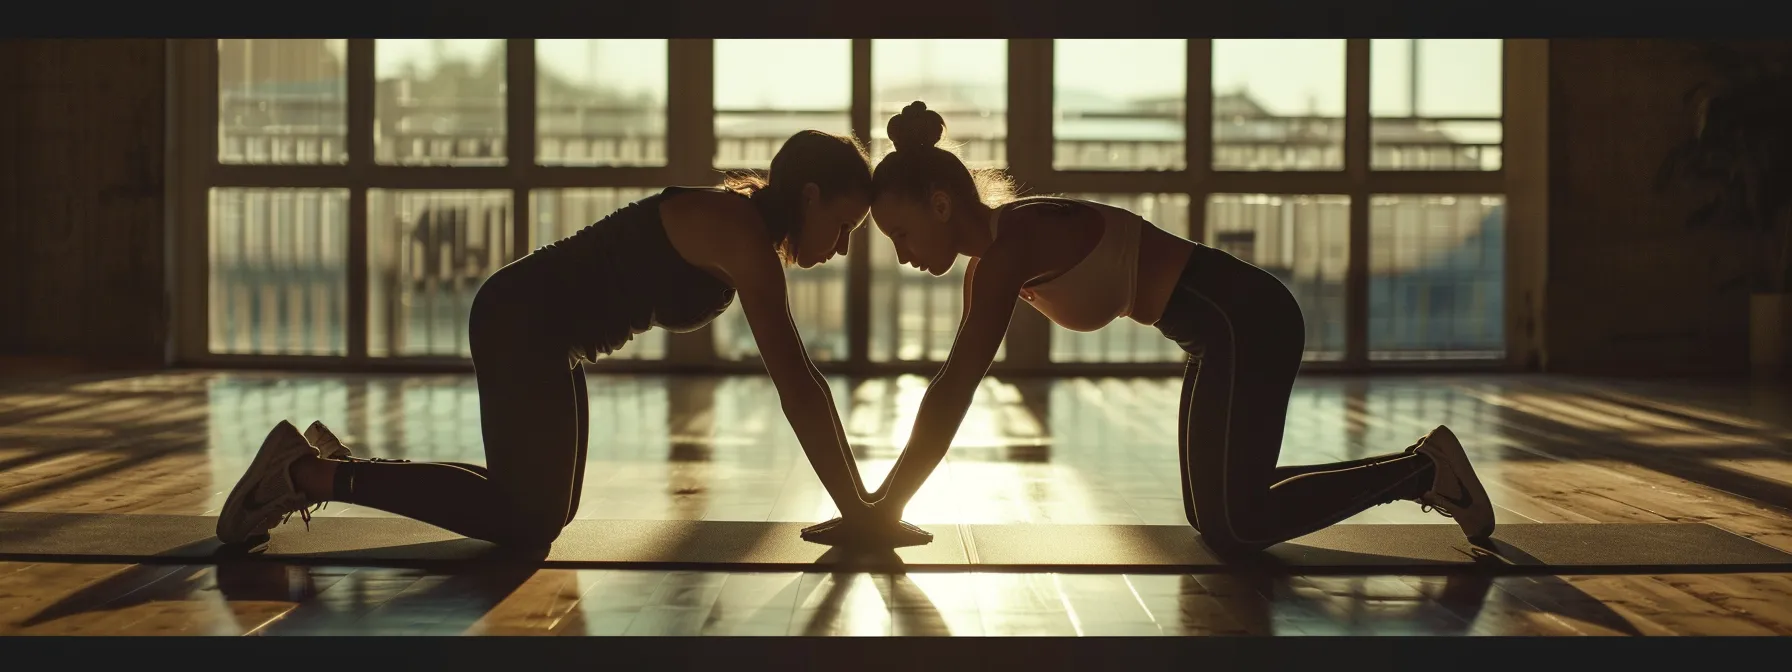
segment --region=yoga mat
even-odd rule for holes
[[[718,571],[813,571],[819,567],[873,571],[988,571],[1211,572],[1238,569],[1278,569],[1301,573],[1383,573],[1428,574],[1482,570],[1500,573],[1691,573],[1792,571],[1792,556],[1704,523],[1593,524],[1512,524],[1500,526],[1491,541],[1472,546],[1454,525],[1339,525],[1272,547],[1256,559],[1227,563],[1209,552],[1192,529],[1181,526],[1095,525],[923,525],[936,536],[931,544],[870,553],[831,548],[800,540],[801,523],[698,521],[577,520],[568,527],[547,555],[521,559],[546,566],[684,568]],[[214,517],[0,512],[0,560],[205,563],[236,558],[242,552],[224,547],[213,538]],[[314,518],[309,531],[296,521],[278,528],[256,558],[315,564],[424,566],[503,557],[493,546],[404,518]]]
[[[812,524],[722,521],[667,521],[580,519],[567,526],[546,557],[525,558],[545,566],[578,565],[775,569],[812,569],[816,566],[866,564],[896,569],[910,564],[954,566],[967,565],[967,557],[956,526],[940,526],[930,544],[877,553],[851,553],[801,540],[799,530]],[[240,551],[224,547],[215,537],[216,518],[195,516],[33,513],[0,512],[0,558],[84,558],[126,560],[142,558],[204,560],[240,556]],[[254,554],[265,559],[327,561],[349,565],[371,561],[380,564],[429,564],[509,557],[492,544],[462,537],[425,523],[399,518],[328,517],[311,519],[309,530],[296,519],[275,529],[264,549]]]
[[[1492,539],[1473,545],[1454,524],[1413,524],[1337,525],[1266,549],[1262,561],[1266,566],[1335,568],[1394,573],[1416,569],[1474,565],[1519,570],[1527,568],[1559,570],[1563,573],[1663,571],[1683,567],[1695,571],[1792,571],[1792,555],[1704,523],[1534,524],[1499,525]],[[973,563],[988,568],[1024,566],[1162,568],[1191,565],[1203,567],[1226,565],[1198,541],[1198,533],[1184,526],[1092,526],[966,525]]]

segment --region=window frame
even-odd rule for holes
[[[511,192],[512,259],[547,241],[532,241],[531,189],[645,187],[716,182],[712,40],[668,39],[666,165],[653,167],[537,166],[535,40],[506,41],[506,164],[489,167],[377,165],[374,153],[374,39],[347,40],[347,165],[227,165],[218,160],[217,40],[168,40],[167,215],[171,317],[170,359],[180,366],[377,371],[469,371],[472,362],[460,357],[368,357],[367,194],[369,189],[499,189]],[[1190,239],[1205,241],[1208,196],[1218,193],[1335,194],[1351,198],[1345,353],[1341,361],[1307,362],[1303,372],[1523,370],[1542,366],[1542,317],[1547,224],[1547,40],[1505,40],[1502,45],[1502,161],[1493,171],[1370,171],[1370,39],[1346,39],[1345,168],[1339,171],[1216,171],[1212,169],[1212,40],[1187,40],[1185,166],[1182,170],[1058,170],[1053,167],[1053,39],[1010,39],[1008,45],[1007,161],[1010,174],[1034,193],[1187,194]],[[207,241],[209,190],[215,187],[313,187],[349,189],[347,355],[311,356],[227,354],[209,352]],[[1368,349],[1369,204],[1379,194],[1497,194],[1505,197],[1505,357],[1492,360],[1370,360]],[[996,373],[1068,375],[1169,375],[1182,371],[1180,362],[1051,362],[1052,325],[1035,311],[1017,309],[1006,341],[1007,357],[991,367]],[[871,230],[861,229],[850,242],[846,276],[847,359],[816,363],[826,373],[869,375],[936,372],[936,361],[869,361]],[[760,373],[764,366],[756,359],[719,359],[710,330],[668,335],[664,360],[608,359],[589,366],[594,371]],[[871,136],[871,40],[851,40],[851,130],[863,139]]]

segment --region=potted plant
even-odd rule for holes
[[[1757,375],[1779,377],[1792,371],[1792,242],[1792,70],[1786,67],[1786,50],[1782,47],[1777,58],[1724,46],[1706,46],[1698,54],[1712,75],[1686,93],[1686,101],[1694,111],[1693,136],[1669,151],[1655,184],[1658,191],[1677,186],[1698,188],[1708,196],[1706,202],[1691,213],[1687,224],[1696,227],[1717,226],[1735,231],[1747,263],[1742,274],[1723,284],[1727,287],[1745,286],[1750,292],[1750,367]]]

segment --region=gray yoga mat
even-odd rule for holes
[[[1280,566],[1373,569],[1391,571],[1471,565],[1586,571],[1617,571],[1682,567],[1744,571],[1777,567],[1781,571],[1792,570],[1792,555],[1703,523],[1581,524],[1530,524],[1499,525],[1491,540],[1472,545],[1454,524],[1337,525],[1266,549],[1264,563]],[[999,567],[1039,565],[1058,567],[1221,565],[1192,529],[1180,526],[1070,526],[967,525],[973,561],[980,566]]]
[[[1792,571],[1792,556],[1704,523],[1596,524],[1513,524],[1500,526],[1491,541],[1472,546],[1454,525],[1339,525],[1273,547],[1254,562],[1221,562],[1199,542],[1197,533],[1184,526],[1094,525],[925,525],[935,535],[933,543],[880,553],[852,552],[804,542],[798,534],[804,523],[696,521],[577,520],[568,527],[546,556],[523,558],[546,566],[691,568],[721,571],[799,571],[827,567],[873,570],[1208,572],[1242,568],[1281,568],[1302,573],[1438,573],[1474,568],[1517,573],[1608,573]],[[241,551],[222,547],[213,536],[214,517],[0,512],[0,559],[52,561],[204,562],[239,556]],[[255,556],[263,559],[350,565],[426,565],[503,557],[490,545],[404,518],[314,518],[308,531],[296,520],[278,529]]]
[[[895,550],[894,560],[887,554],[848,554],[800,539],[800,530],[810,524],[720,521],[665,521],[580,519],[568,525],[545,558],[527,558],[548,565],[613,565],[778,568],[811,568],[822,565],[864,562],[882,565],[966,565],[968,559],[956,525],[932,529],[933,543]],[[224,547],[215,537],[216,518],[195,516],[34,513],[0,512],[0,557],[125,559],[142,558],[204,560],[241,555],[240,550]],[[329,517],[312,519],[308,529],[296,519],[276,529],[257,556],[270,559],[331,561],[343,564],[371,561],[379,563],[442,563],[501,557],[493,545],[463,537],[427,524],[400,518]]]

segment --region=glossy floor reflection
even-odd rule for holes
[[[31,634],[1135,635],[1244,634],[1792,634],[1792,575],[1526,577],[1497,579],[975,574],[864,575],[502,569],[455,575],[406,570],[274,565],[161,567],[93,564],[0,563],[0,633]],[[1396,451],[1439,423],[1461,435],[1507,522],[1705,522],[1792,552],[1792,397],[1783,388],[1545,377],[1303,378],[1293,399],[1282,461],[1293,465]],[[476,391],[470,376],[384,376],[173,372],[154,375],[0,381],[0,510],[212,515],[271,425],[324,419],[365,456],[482,462]],[[1178,379],[1017,379],[986,381],[949,456],[909,509],[915,523],[1184,523],[1175,448]],[[591,376],[592,445],[580,518],[817,521],[834,514],[763,377]],[[910,377],[830,381],[867,480],[880,481],[906,437],[926,379]],[[1352,523],[1444,523],[1407,502],[1363,512]],[[381,511],[337,504],[318,515],[385,516]]]
[[[409,570],[289,566],[257,563],[225,566],[0,565],[0,632],[15,635],[376,635],[825,636],[1482,635],[1789,635],[1792,626],[1792,577],[1778,575],[1723,576],[1457,577],[1259,577],[1224,575],[946,574],[901,575],[560,570],[508,570],[441,575]]]

